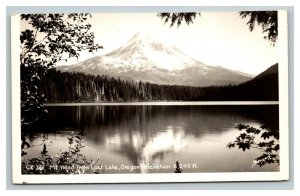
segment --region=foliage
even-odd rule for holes
[[[262,153],[262,155],[256,158],[253,162],[253,166],[256,165],[260,166],[260,167],[266,164],[278,164],[279,166],[279,134],[278,130],[272,130],[269,128],[265,126],[261,126],[260,129],[244,124],[237,124],[236,127],[241,132],[238,138],[237,136],[235,141],[228,143],[227,147],[229,148],[233,148],[238,147],[238,148],[244,150],[242,151],[250,150],[251,148],[260,150]],[[259,135],[261,139],[257,138]]]
[[[84,133],[82,132],[76,133],[72,131],[67,138],[69,146],[67,151],[61,151],[54,156],[49,156],[45,142],[43,148],[41,152],[39,157],[29,159],[27,164],[23,159],[22,164],[22,173],[25,174],[72,174],[95,173],[99,173],[101,166],[96,163],[100,160],[98,159],[95,161],[87,160],[81,149],[85,147],[83,144],[84,142]]]
[[[180,13],[159,13],[158,16],[162,19],[164,19],[164,23],[168,23],[170,20],[171,22],[170,26],[172,27],[173,26],[177,23],[177,27],[179,27],[182,23],[182,21],[185,21],[188,26],[191,23],[193,23],[193,21],[195,18],[197,14],[197,13],[191,12],[184,12]],[[199,17],[202,14],[198,13],[199,14]]]
[[[270,41],[273,46],[274,46],[277,41],[278,33],[278,20],[277,11],[243,11],[239,12],[240,17],[242,18],[246,18],[250,17],[247,23],[251,32],[254,28],[256,23],[262,27],[264,35],[265,33],[268,34],[264,36],[264,38]],[[200,13],[192,12],[183,12],[181,13],[159,13],[158,16],[159,17],[166,23],[171,22],[170,24],[171,28],[176,22],[178,27],[181,25],[183,20],[185,21],[187,25],[192,24],[197,15],[201,16],[200,15]]]
[[[92,16],[89,14],[22,14],[21,17],[22,22],[27,23],[28,27],[20,33],[21,50],[20,55],[21,81],[21,120],[22,126],[31,124],[37,121],[46,112],[43,106],[45,102],[45,97],[40,89],[41,85],[40,80],[45,74],[48,68],[63,60],[67,61],[68,59],[73,57],[78,58],[80,51],[85,50],[92,52],[103,47],[94,43],[94,34],[90,31],[91,25],[87,23],[87,19]]]
[[[274,46],[277,41],[278,33],[278,20],[277,11],[242,11],[241,10],[240,15],[242,18],[249,18],[248,22],[247,23],[249,26],[250,31],[253,31],[254,28],[256,23],[262,26],[263,31],[264,35],[265,33],[268,34],[264,36],[264,40],[265,39],[269,40],[272,44]]]
[[[42,80],[42,91],[46,96],[49,103],[70,102],[89,102],[134,101],[204,101],[208,100],[212,101],[223,100],[221,101],[231,100],[278,100],[278,77],[277,73],[261,77],[239,85],[201,87],[197,87],[176,85],[164,85],[154,84],[147,82],[137,82],[122,80],[107,76],[100,76],[86,75],[82,73],[74,73],[56,71],[55,69],[51,69]]]

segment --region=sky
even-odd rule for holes
[[[92,26],[91,31],[95,33],[95,42],[104,47],[100,52],[92,54],[86,52],[82,52],[79,59],[68,60],[67,64],[74,64],[92,57],[105,54],[126,44],[135,33],[140,32],[149,35],[154,39],[160,41],[170,46],[174,46],[188,55],[208,65],[219,66],[253,75],[257,75],[272,65],[278,62],[277,46],[273,47],[268,40],[263,39],[262,29],[258,25],[251,33],[247,25],[247,19],[242,19],[237,12],[202,12],[201,16],[197,16],[193,23],[189,25],[183,24],[178,27],[175,24],[172,28],[169,23],[165,24],[164,21],[159,18],[156,13],[93,13],[92,18],[88,20]]]
[[[262,29],[258,25],[251,33],[247,25],[247,19],[242,19],[237,12],[202,12],[200,18],[198,15],[191,25],[182,24],[178,29],[176,25],[171,28],[169,24],[165,24],[157,15],[157,13],[131,13],[93,14],[91,19],[92,29],[95,33],[97,43],[101,44],[105,49],[100,53],[105,54],[125,44],[135,33],[140,32],[145,33],[158,40],[163,41],[178,48],[190,56],[206,64],[216,66],[222,66],[231,69],[244,72],[255,75],[263,71],[278,61],[277,48],[272,46],[267,40],[263,39]]]

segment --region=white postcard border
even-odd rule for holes
[[[142,183],[175,182],[198,182],[243,181],[280,181],[289,179],[289,143],[288,92],[288,47],[287,42],[288,38],[287,25],[287,11],[279,10],[278,15],[278,22],[279,26],[278,41],[279,71],[279,114],[280,136],[280,171],[276,172],[242,172],[194,173],[168,174],[101,174],[66,175],[61,174],[57,175],[21,175],[21,152],[20,148],[21,144],[21,139],[20,104],[20,71],[19,67],[20,63],[19,54],[19,39],[13,39],[15,38],[19,38],[20,26],[20,18],[18,14],[11,17],[11,44],[12,82],[11,80],[12,88],[12,157],[13,183],[18,184],[33,184],[66,183]]]

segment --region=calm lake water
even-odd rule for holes
[[[68,149],[67,135],[72,131],[84,130],[85,138],[83,152],[88,158],[95,160],[99,158],[101,165],[106,166],[102,173],[173,173],[176,160],[183,165],[183,172],[244,172],[267,171],[278,171],[278,166],[272,165],[261,167],[256,166],[252,168],[253,160],[262,154],[258,151],[252,150],[244,152],[239,149],[229,149],[225,146],[239,135],[239,131],[233,127],[238,123],[246,123],[259,128],[263,124],[273,127],[278,129],[278,105],[229,105],[225,106],[219,105],[215,106],[211,105],[163,105],[98,105],[96,106],[47,106],[49,116],[37,127],[30,130],[28,134],[30,145],[36,145],[28,150],[28,154],[24,158],[37,157],[42,149],[41,142],[45,142],[50,155],[54,155],[60,151]],[[114,165],[117,169],[109,168]],[[135,168],[140,165],[144,167]]]

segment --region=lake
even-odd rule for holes
[[[99,160],[102,166],[102,173],[174,173],[174,164],[178,161],[181,165],[183,172],[239,172],[278,171],[279,167],[274,164],[261,167],[257,166],[252,167],[254,159],[261,155],[260,151],[253,149],[243,152],[240,148],[229,149],[225,146],[241,133],[235,128],[236,123],[246,123],[258,128],[263,124],[278,129],[279,114],[277,105],[156,105],[108,105],[96,105],[46,106],[49,114],[37,127],[30,129],[27,133],[30,143],[33,147],[27,150],[28,154],[23,158],[27,159],[38,156],[42,149],[42,143],[46,143],[49,154],[53,156],[60,151],[67,150],[68,146],[67,136],[72,131],[84,130],[85,136],[83,152],[88,159]]]

